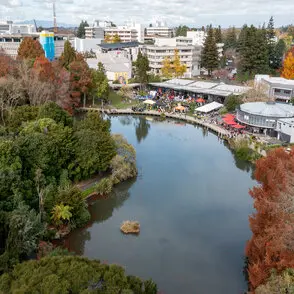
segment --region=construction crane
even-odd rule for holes
[[[37,24],[35,19],[32,21],[34,21],[34,25],[35,25],[36,32],[38,32],[38,29]]]
[[[57,27],[56,16],[55,1],[56,0],[53,0],[53,20],[54,30],[53,30],[56,35],[57,32]]]

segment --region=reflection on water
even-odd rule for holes
[[[243,277],[244,249],[246,242],[250,237],[248,222],[248,216],[252,211],[252,201],[247,190],[255,184],[251,177],[251,165],[235,159],[231,152],[218,137],[196,126],[186,124],[185,126],[172,121],[159,122],[155,119],[148,121],[143,117],[111,117],[112,132],[123,134],[136,149],[139,176],[132,181],[118,185],[108,199],[95,201],[90,208],[93,220],[86,228],[73,232],[68,239],[70,249],[89,257],[123,265],[129,274],[136,275],[146,279],[152,277],[163,293],[174,294],[182,293],[193,294],[215,293],[220,294],[240,293],[247,288]],[[120,231],[120,224],[125,220],[136,220],[140,222],[141,232],[139,236],[123,235]]]
[[[147,137],[150,126],[150,123],[145,119],[147,118],[141,117],[137,117],[135,124],[136,131],[136,135],[138,143],[139,143]]]

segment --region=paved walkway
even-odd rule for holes
[[[221,137],[230,135],[230,132],[223,128],[215,124],[204,122],[204,121],[184,114],[160,112],[152,110],[148,110],[141,112],[136,112],[130,109],[103,109],[103,110],[99,108],[80,108],[80,110],[85,111],[97,111],[102,112],[107,114],[120,115],[143,115],[160,116],[165,113],[165,117],[185,121],[189,123],[196,124],[197,124],[210,130],[216,133]]]

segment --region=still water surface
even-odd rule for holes
[[[122,133],[136,149],[139,174],[137,179],[118,185],[109,199],[96,201],[91,207],[92,221],[88,227],[74,232],[68,238],[70,249],[91,258],[96,258],[109,263],[116,263],[125,266],[127,273],[154,280],[162,293],[175,294],[181,293],[186,294],[234,294],[243,293],[246,287],[242,271],[244,264],[243,260],[245,243],[251,237],[248,225],[248,216],[252,211],[252,202],[247,190],[255,184],[251,176],[251,165],[236,160],[230,150],[214,135],[194,126],[165,121],[166,122],[151,121],[143,117],[111,117],[112,133]],[[139,236],[129,236],[121,234],[119,227],[123,220],[136,220],[140,222],[141,232]]]

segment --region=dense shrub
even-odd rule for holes
[[[97,182],[95,189],[98,194],[102,195],[106,195],[110,193],[111,193],[113,185],[112,179],[110,178],[104,178],[100,180],[98,184]]]
[[[237,110],[236,109],[242,102],[241,98],[239,96],[231,95],[227,97],[226,98],[224,104],[224,105],[229,112],[233,111]]]
[[[157,289],[156,285],[152,280],[142,281],[138,278],[132,277],[128,277],[122,267],[115,265],[110,265],[102,264],[97,260],[91,260],[76,256],[55,256],[42,258],[40,261],[33,260],[25,262],[16,266],[11,273],[0,276],[0,292],[8,294],[13,293],[70,293],[74,294],[87,293],[109,293],[113,294],[117,293],[150,294],[157,294]]]

